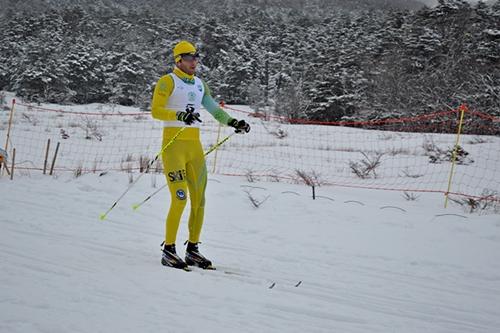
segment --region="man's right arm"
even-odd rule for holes
[[[176,112],[177,111],[165,108],[168,102],[169,97],[172,93],[174,86],[173,78],[169,75],[165,75],[160,78],[155,87],[151,104],[151,108],[152,118],[165,121],[170,121],[177,120],[176,116]]]

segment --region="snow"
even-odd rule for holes
[[[164,224],[169,202],[168,190],[160,191],[136,211],[131,209],[165,183],[162,175],[146,174],[137,182],[102,222],[99,218],[129,186],[129,174],[117,171],[89,173],[79,177],[57,168],[54,176],[42,175],[41,171],[20,169],[12,182],[5,175],[0,181],[0,332],[207,332],[496,332],[500,324],[500,222],[498,207],[471,214],[451,200],[448,209],[443,209],[444,197],[438,193],[422,193],[407,201],[400,192],[380,191],[332,186],[317,186],[315,201],[310,188],[304,185],[261,181],[249,182],[247,177],[233,177],[210,173],[201,250],[218,267],[216,271],[180,271],[162,266],[160,245],[164,236]],[[245,161],[285,168],[295,162],[280,155],[285,146],[271,143],[272,135],[258,135],[264,132],[254,119],[252,133],[234,136],[222,147],[220,153],[235,160],[243,151],[263,151],[261,159]],[[378,132],[346,128],[336,128],[344,139],[345,152],[337,146],[336,159],[329,162],[343,164],[352,157],[350,150],[364,149],[357,139],[349,139],[350,135],[372,136],[388,150],[393,142],[416,140],[419,148],[425,140],[446,144],[453,141],[453,135]],[[135,114],[138,109],[92,104],[78,107],[50,105],[44,107],[67,111]],[[304,146],[295,151],[297,160],[319,165],[333,149],[316,144],[317,154],[304,155]],[[489,137],[466,148],[478,156],[483,151],[494,153],[498,138]],[[185,209],[177,239],[178,252],[183,257],[189,207]],[[305,137],[312,126],[282,126],[289,135],[283,142],[292,136]],[[203,132],[205,149],[216,140],[216,131],[209,127],[212,122],[205,120]],[[472,174],[476,166],[498,161],[496,156],[483,156],[470,166],[458,166]],[[117,128],[116,143],[128,138],[120,130],[129,131],[110,116],[107,128]],[[327,138],[328,127],[315,127],[316,136]],[[431,176],[447,165],[433,165],[426,162]],[[160,135],[157,126],[143,125],[153,135]],[[19,122],[16,127],[32,131],[37,127]],[[20,152],[25,150],[18,138],[13,137]],[[152,122],[147,118],[133,120],[138,124]],[[262,204],[254,208],[249,196]],[[78,134],[68,127],[72,139]],[[496,186],[495,177],[489,177],[491,185]],[[337,167],[331,175],[341,175]],[[392,179],[387,174],[379,182]],[[49,126],[37,126],[49,132]]]
[[[0,177],[0,332],[256,332],[495,332],[500,325],[500,218],[494,214],[468,214],[453,204],[445,211],[441,194],[424,194],[415,201],[406,201],[399,193],[327,187],[316,188],[318,199],[313,200],[307,186],[279,183],[248,183],[244,178],[210,175],[207,196],[206,218],[200,248],[217,266],[219,270],[183,272],[160,265],[160,248],[169,198],[168,191],[160,192],[135,212],[130,207],[154,191],[148,174],[136,184],[103,222],[98,218],[129,185],[126,173],[87,174],[77,178],[64,172],[52,177],[33,172],[9,179]],[[178,248],[183,255],[182,243],[187,237],[187,217],[185,213],[178,235]],[[247,192],[259,201],[269,197],[258,209],[251,205]]]
[[[496,29],[488,29],[484,30],[485,33],[491,36],[496,37],[500,36],[500,30]]]
[[[405,133],[386,130],[387,126],[380,126],[380,131],[349,127],[285,124],[275,120],[267,121],[248,116],[254,111],[246,105],[225,106],[227,112],[239,119],[244,118],[252,125],[252,134],[233,138],[219,148],[217,152],[207,156],[207,164],[212,172],[229,175],[246,175],[250,173],[260,180],[280,178],[289,181],[297,178],[297,169],[309,174],[316,173],[319,183],[339,186],[366,187],[384,189],[393,189],[410,192],[431,191],[446,192],[449,180],[450,166],[448,162],[441,163],[443,159],[450,159],[445,153],[451,151],[456,141],[456,134]],[[136,108],[102,104],[76,105],[43,104],[39,106],[28,105],[18,101],[15,108],[10,147],[17,147],[16,158],[19,168],[43,168],[48,139],[52,140],[48,156],[52,156],[57,142],[61,143],[55,167],[56,171],[71,171],[79,168],[86,172],[138,169],[141,159],[153,158],[160,148],[163,122],[151,120],[151,115]],[[457,163],[450,193],[480,197],[500,191],[500,137],[484,135],[461,135],[460,144],[474,163]],[[204,150],[209,149],[216,141],[221,140],[233,131],[227,127],[222,127],[202,109],[201,133]],[[353,174],[352,165],[361,165],[369,159],[375,160],[379,156],[381,162],[375,173],[364,179]],[[6,135],[10,107],[0,113],[0,138]],[[438,163],[431,163],[430,155],[441,155]],[[446,118],[435,117],[436,122],[445,124]],[[413,126],[420,126],[419,121],[413,120]]]

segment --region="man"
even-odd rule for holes
[[[221,109],[211,96],[210,91],[206,83],[194,75],[197,67],[199,56],[194,46],[186,41],[181,41],[173,48],[173,54],[176,65],[173,72],[161,77],[156,85],[152,101],[152,114],[153,118],[164,121],[163,145],[167,144],[184,127],[173,143],[163,153],[162,158],[166,177],[171,197],[171,202],[166,221],[166,229],[161,261],[163,265],[186,270],[188,265],[192,265],[207,269],[213,269],[211,261],[206,258],[199,252],[198,245],[204,217],[205,193],[207,178],[207,172],[204,155],[201,144],[199,124],[201,123],[200,112],[202,106],[220,123],[234,127],[237,133],[249,133],[250,125],[243,120],[237,120],[231,117]],[[177,232],[182,214],[189,193],[191,208],[188,225],[189,229],[189,237],[184,261],[177,255],[175,245]]]

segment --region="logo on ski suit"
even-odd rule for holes
[[[179,182],[184,180],[186,176],[186,170],[184,169],[180,169],[182,170],[179,170],[168,172],[168,177],[170,181],[170,182],[174,183],[175,182]]]
[[[186,192],[185,194],[184,190],[180,189],[176,191],[176,197],[180,200],[185,200],[186,198]]]

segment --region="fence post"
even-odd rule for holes
[[[50,137],[47,142],[45,158],[44,163],[43,173],[44,175],[46,174],[46,170],[48,161],[48,157],[50,145]]]
[[[51,167],[49,175],[52,175],[53,173],[54,168],[56,159],[58,152],[60,144],[60,142],[58,142],[56,146],[55,152],[53,158]]]
[[[12,160],[11,169],[10,180],[13,180],[15,164],[16,149],[14,147],[13,149]]]
[[[10,113],[8,126],[6,138],[5,146],[5,150],[7,153],[8,149],[8,145],[10,140],[10,134],[12,125],[15,102],[15,99],[13,99]],[[3,171],[1,169],[2,166],[0,164],[0,177],[3,173]],[[5,166],[7,170],[6,163],[5,165]]]
[[[457,152],[459,144],[460,137],[462,130],[462,129],[464,114],[467,110],[468,112],[468,108],[466,105],[462,104],[458,109],[460,112],[460,118],[457,133],[455,145],[452,156],[452,160],[449,177],[447,190],[445,194],[445,202],[444,207],[447,208],[449,194],[451,187],[456,161]]]

